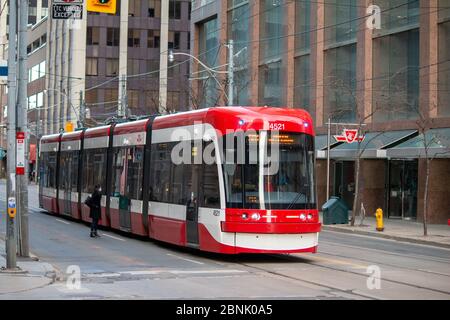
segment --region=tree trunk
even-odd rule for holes
[[[359,185],[360,165],[360,159],[359,150],[360,148],[358,146],[358,151],[356,159],[355,168],[355,190],[353,205],[352,209],[351,226],[354,226],[356,217],[356,212],[358,207],[359,193]]]
[[[423,218],[423,224],[424,236],[427,236],[427,226],[428,206],[428,189],[429,185],[430,165],[430,160],[427,155],[426,160],[426,176],[424,194],[424,199]]]

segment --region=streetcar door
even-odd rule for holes
[[[116,190],[119,194],[118,193],[119,207],[119,225],[121,230],[127,231],[131,231],[131,201],[129,197],[128,188],[129,172],[128,168],[130,155],[130,148],[121,148],[116,150],[115,164],[116,176],[116,183],[118,187]]]
[[[201,174],[201,165],[197,164],[191,164],[191,188],[190,193],[188,196],[186,208],[186,227],[187,245],[197,247],[199,242],[198,227],[198,219],[199,197],[199,186]]]
[[[60,192],[62,193],[63,207],[59,209],[61,209],[61,213],[67,215],[71,215],[71,178],[70,171],[71,165],[70,161],[71,157],[71,152],[61,152],[60,159],[60,178],[59,176]]]

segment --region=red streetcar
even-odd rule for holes
[[[304,110],[266,107],[216,107],[103,126],[75,132],[45,136],[41,139],[39,200],[41,208],[58,215],[63,215],[89,222],[89,209],[83,202],[97,184],[102,186],[102,212],[101,225],[171,243],[207,251],[231,254],[242,253],[275,253],[316,252],[321,225],[318,217],[314,173],[314,135],[311,117]]]

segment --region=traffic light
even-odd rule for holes
[[[116,13],[116,0],[87,0],[87,11],[114,14]]]

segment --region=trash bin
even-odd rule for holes
[[[333,196],[322,206],[323,220],[323,225],[336,224],[348,224],[348,207],[344,201],[338,197]]]

